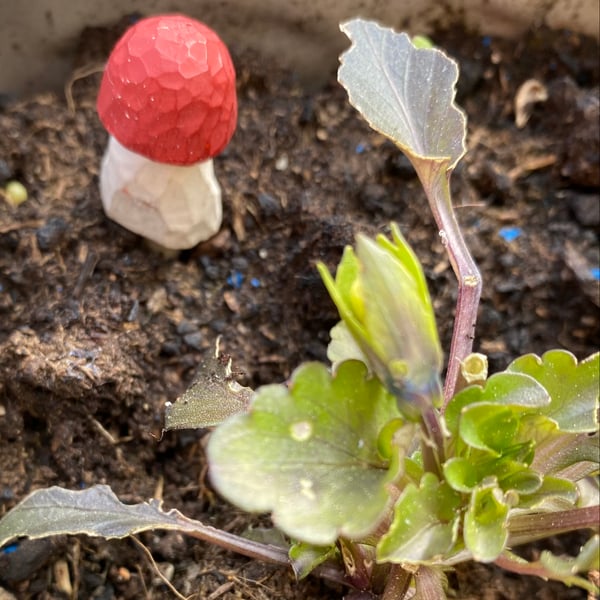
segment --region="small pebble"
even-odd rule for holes
[[[7,202],[12,206],[16,207],[23,203],[27,200],[28,196],[28,192],[24,185],[17,181],[12,180],[7,183],[4,192],[4,196]]]
[[[43,251],[49,251],[57,247],[62,240],[69,227],[66,221],[61,217],[51,217],[46,224],[39,228],[36,233],[36,236],[39,248]]]
[[[196,332],[198,331],[198,327],[194,322],[184,319],[177,324],[176,330],[179,335],[185,335]]]
[[[281,207],[277,199],[269,194],[263,193],[258,194],[258,202],[261,210],[266,217],[272,217],[280,212]]]
[[[181,349],[179,341],[165,341],[161,347],[161,354],[168,357],[173,356],[177,356],[181,353]]]
[[[275,163],[275,170],[280,171],[286,171],[289,165],[289,160],[287,154],[283,154],[279,157],[278,157]]]
[[[574,194],[569,199],[569,205],[576,219],[581,225],[589,227],[595,227],[600,225],[600,197],[596,194]]]
[[[197,350],[204,350],[203,339],[203,334],[199,331],[195,331],[197,332],[190,333],[184,336],[184,342],[189,346]]]
[[[221,278],[219,267],[207,256],[201,256],[199,260],[204,270],[206,277],[210,280],[215,281]]]
[[[0,158],[0,183],[3,183],[14,177],[14,173],[6,161]]]
[[[328,140],[328,134],[326,130],[322,128],[318,128],[316,132],[316,136],[319,141],[324,141]]]
[[[234,256],[231,261],[232,267],[236,270],[243,271],[247,269],[249,264],[248,259],[243,256]]]

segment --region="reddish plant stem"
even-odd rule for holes
[[[451,265],[458,281],[458,294],[452,339],[444,388],[444,407],[455,394],[461,363],[472,351],[477,314],[482,287],[481,275],[466,245],[452,205],[450,185],[450,178],[452,171],[448,166],[446,161],[436,162],[429,160],[415,164],[429,201],[430,207],[436,222],[442,242],[447,251]]]
[[[190,536],[251,558],[284,566],[291,567],[287,549],[250,540],[188,518],[182,515],[178,515],[178,520],[181,526],[179,530]],[[324,563],[313,570],[312,574],[343,585],[352,586],[342,568],[332,564]]]
[[[442,572],[439,568],[423,565],[415,572],[416,596],[421,600],[438,600],[446,597],[443,587],[443,576]]]
[[[403,598],[408,590],[413,575],[406,570],[399,564],[392,564],[383,595],[381,600],[398,600]]]
[[[508,529],[510,534],[509,545],[516,545],[559,534],[580,529],[598,529],[598,505],[585,507],[562,511],[557,511],[545,513],[523,514],[517,514],[509,519]]]
[[[589,593],[588,598],[597,597],[598,587],[591,577],[585,578],[581,575],[576,573],[567,574],[563,572],[555,572],[545,566],[539,562],[529,563],[507,551],[494,561],[494,564],[501,568],[516,574],[523,575],[536,576],[545,579],[552,579],[560,581],[569,586],[576,585],[586,589]]]

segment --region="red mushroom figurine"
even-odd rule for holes
[[[97,101],[98,115],[111,136],[101,166],[100,189],[105,212],[111,219],[165,248],[174,249],[189,248],[214,235],[220,228],[222,217],[221,190],[214,174],[212,158],[221,152],[231,139],[236,126],[237,108],[234,67],[226,47],[214,31],[200,22],[181,14],[155,16],[140,20],[125,32],[112,51],[105,69]]]

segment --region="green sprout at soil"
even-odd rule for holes
[[[563,349],[518,357],[503,371],[488,376],[486,356],[471,352],[482,282],[454,215],[449,178],[465,151],[466,120],[454,102],[458,65],[438,50],[370,22],[357,19],[341,25],[353,44],[341,59],[339,78],[353,104],[375,130],[390,138],[410,159],[421,181],[458,281],[458,301],[446,376],[433,306],[421,264],[396,225],[374,239],[359,234],[354,248],[347,247],[333,276],[323,264],[317,267],[340,315],[328,349],[329,365],[312,362],[300,366],[286,384],[268,385],[253,391],[235,384],[229,366],[214,353],[184,397],[167,409],[166,429],[215,426],[206,449],[212,484],[223,497],[248,512],[269,513],[280,535],[278,544],[264,544],[215,529],[152,502],[131,506],[122,504],[106,485],[78,492],[54,488],[33,492],[0,521],[0,545],[20,536],[37,537],[69,533],[119,538],[150,529],[176,530],[255,558],[291,566],[300,578],[310,573],[351,586],[350,597],[395,598],[444,598],[447,571],[462,561],[490,562],[518,574],[529,574],[598,592],[585,573],[599,568],[598,503],[598,401],[600,353],[580,361]],[[576,556],[564,557],[542,552],[537,560],[528,561],[517,554],[519,544],[583,528],[593,533]]]

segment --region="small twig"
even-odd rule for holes
[[[92,276],[99,259],[98,253],[92,251],[86,254],[85,259],[73,291],[73,298],[79,298],[88,280]]]
[[[141,583],[144,593],[146,600],[152,600],[147,587],[143,573],[142,568],[139,564],[136,564],[136,569],[140,578]]]
[[[228,581],[221,585],[208,596],[207,600],[216,600],[223,595],[229,591],[235,585],[235,581]]]
[[[110,444],[114,446],[118,445],[119,441],[97,420],[93,417],[89,416],[89,420],[103,438]]]
[[[73,591],[72,600],[76,600],[79,596],[79,592],[81,580],[81,546],[79,540],[75,539],[70,552],[71,563],[73,572],[73,579],[72,583]]]
[[[75,114],[75,103],[73,98],[72,89],[75,82],[89,76],[103,71],[106,63],[96,63],[85,65],[75,70],[65,84],[64,92],[65,94],[68,109],[71,114]]]
[[[163,582],[173,593],[179,600],[188,600],[188,598],[184,596],[177,590],[160,570],[153,557],[149,549],[140,541],[135,536],[131,536],[131,538],[136,545],[144,552],[151,564],[153,568],[158,576]]]

